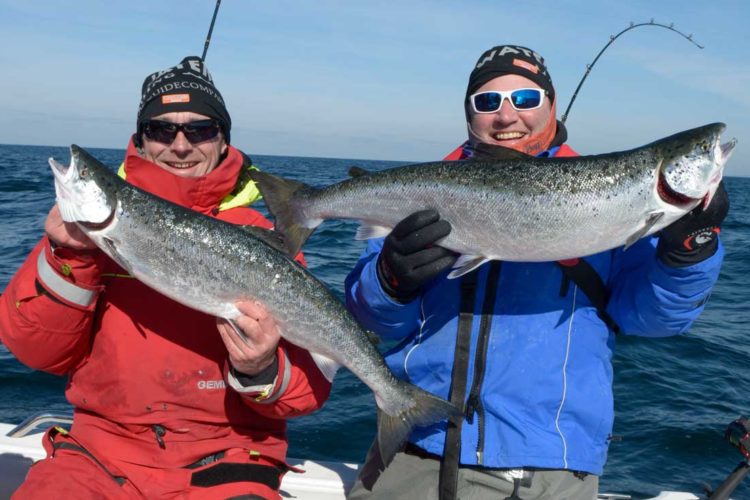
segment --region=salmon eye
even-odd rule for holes
[[[87,167],[83,167],[80,171],[80,176],[81,178],[85,178],[88,176],[89,172]]]
[[[709,151],[709,145],[705,142],[701,144],[701,151],[705,153]]]

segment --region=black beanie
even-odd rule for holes
[[[144,121],[156,116],[169,112],[188,111],[208,116],[217,119],[224,134],[226,143],[230,142],[231,119],[221,95],[214,85],[212,78],[201,58],[194,56],[184,58],[178,65],[152,74],[146,77],[142,86],[142,95],[139,107],[137,121],[137,140],[140,141]]]
[[[545,90],[551,102],[555,101],[555,93],[553,85],[543,59],[539,54],[525,47],[510,45],[500,45],[492,48],[484,52],[480,57],[470,75],[465,98],[467,103],[470,96],[483,85],[494,78],[509,74],[515,74],[528,78]]]

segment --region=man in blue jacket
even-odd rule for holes
[[[445,277],[456,256],[433,243],[450,233],[450,225],[433,210],[420,211],[402,220],[385,239],[371,240],[346,282],[347,305],[364,327],[399,343],[385,357],[395,375],[464,406],[464,418],[416,429],[402,451],[385,470],[374,446],[349,498],[501,498],[514,499],[595,499],[613,424],[612,359],[616,333],[654,337],[684,334],[702,311],[718,275],[724,252],[717,234],[729,207],[726,192],[721,185],[710,206],[690,213],[652,237],[642,239],[626,251],[621,248],[575,260],[556,263],[489,262],[458,280]],[[478,144],[502,146],[538,156],[576,156],[564,143],[567,135],[563,124],[556,120],[554,87],[542,57],[525,47],[505,45],[484,51],[470,75],[465,100],[469,140],[446,158],[460,160],[470,158]]]

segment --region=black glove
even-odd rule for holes
[[[382,288],[392,297],[401,302],[408,302],[417,296],[423,284],[432,279],[452,265],[457,257],[453,252],[433,244],[450,233],[451,227],[447,221],[441,220],[436,210],[423,210],[410,215],[398,223],[386,238],[377,265],[377,274]]]
[[[709,206],[703,209],[702,204],[661,231],[656,255],[666,264],[672,267],[685,267],[698,263],[711,257],[717,249],[720,226],[729,211],[729,199],[722,180]]]

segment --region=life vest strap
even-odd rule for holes
[[[476,296],[477,270],[467,274],[462,278],[461,287],[461,299],[451,384],[449,401],[463,410],[466,393],[467,372],[470,354],[470,344]],[[452,500],[456,498],[457,486],[461,449],[461,426],[464,415],[451,417],[448,422],[443,454],[440,467],[439,484],[439,500]]]
[[[581,289],[597,310],[600,319],[616,334],[620,333],[620,328],[606,310],[609,298],[609,294],[606,288],[604,281],[589,262],[582,258],[572,259],[556,262],[566,277]],[[561,294],[563,295],[567,293],[566,287],[562,287]]]

